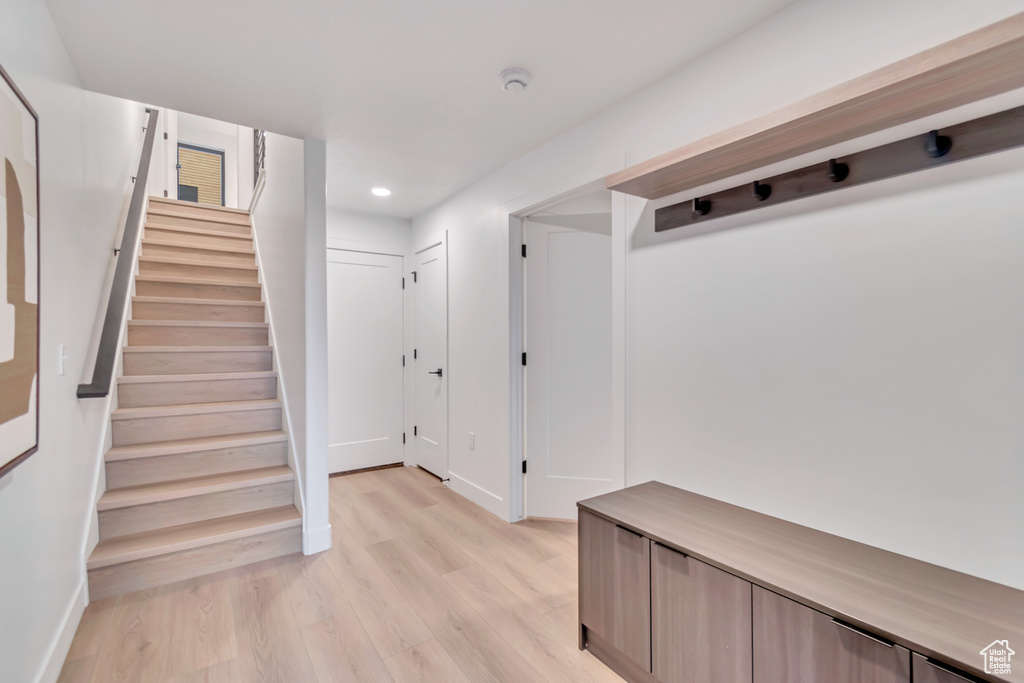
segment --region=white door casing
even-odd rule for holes
[[[444,480],[449,479],[448,460],[448,358],[447,335],[447,244],[441,243],[418,253],[415,258],[415,355],[413,373],[415,388],[415,430],[416,464]]]
[[[404,393],[402,360],[403,348],[403,326],[402,257],[329,249],[327,266],[329,435],[328,465],[331,473],[397,463],[404,461],[403,439]]]
[[[525,263],[525,305],[527,366],[525,370],[525,455],[529,466],[526,478],[526,515],[576,520],[576,501],[621,488],[624,484],[623,455],[613,442],[612,237],[525,221],[523,225],[528,254]]]

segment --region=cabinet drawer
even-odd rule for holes
[[[651,671],[650,610],[650,540],[601,518],[581,510],[579,516],[580,598],[580,621],[587,632],[592,631],[606,644],[616,650],[647,672]]]
[[[750,683],[752,671],[751,655],[751,584],[698,560],[656,543],[652,543],[651,577],[652,603],[652,660],[654,677],[661,683]]]
[[[956,671],[943,665],[938,665],[932,662],[927,658],[917,653],[913,653],[913,683],[975,683],[980,680],[968,674]]]
[[[755,683],[908,683],[910,679],[910,651],[837,621],[824,614],[754,585],[753,590],[753,670]]]

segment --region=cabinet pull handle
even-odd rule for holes
[[[690,556],[684,552],[671,547],[661,543],[652,540],[652,543],[656,545],[669,551],[688,558]]]
[[[830,619],[835,625],[853,632],[861,636],[876,642],[890,648],[894,646],[893,642],[871,633],[860,628],[842,621],[835,618]]]
[[[925,659],[926,663],[934,668],[938,669],[968,683],[972,683],[979,679],[972,678],[968,678],[966,674],[962,673],[943,663],[929,657]]]
[[[642,534],[639,533],[627,528],[620,525],[616,524],[616,528],[626,532],[632,535],[642,538]]]

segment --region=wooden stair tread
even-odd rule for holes
[[[179,297],[139,296],[134,296],[132,299],[133,303],[160,304],[194,305],[209,306],[233,306],[244,307],[265,306],[263,301],[230,300],[222,299],[187,298]]]
[[[255,252],[252,248],[247,249],[233,246],[211,245],[199,245],[182,241],[171,240],[158,238],[145,238],[141,241],[143,245],[158,246],[162,246],[223,253],[239,254],[247,256],[255,256]]]
[[[123,347],[123,352],[128,353],[198,353],[223,352],[267,352],[271,351],[273,347],[259,345],[255,346],[250,345],[246,346],[129,346]]]
[[[253,288],[261,288],[261,283],[214,280],[203,278],[196,278],[150,274],[140,274],[135,276],[135,281],[156,282],[178,284],[238,287]],[[161,299],[164,297],[152,297]]]
[[[252,235],[246,235],[236,232],[229,232],[200,227],[188,227],[168,224],[152,223],[147,222],[144,228],[172,232],[181,233],[184,235],[191,235],[205,237],[216,237],[232,239],[252,243],[253,239]]]
[[[287,435],[282,430],[238,434],[200,437],[113,447],[106,452],[105,462],[113,462],[136,459],[207,451],[283,442],[287,442]]]
[[[221,206],[203,204],[170,198],[151,196],[149,200],[151,208],[155,204],[164,204],[170,207],[176,207],[197,208],[207,210],[236,214],[248,217],[250,215],[248,210]]]
[[[183,203],[165,205],[158,203],[151,203],[147,210],[147,214],[153,214],[183,216],[193,218],[198,217],[204,220],[209,219],[220,222],[242,223],[250,221],[250,214],[246,212],[214,206],[181,202]]]
[[[227,381],[236,380],[277,378],[277,371],[266,371],[232,372],[183,374],[171,375],[137,375],[125,376],[117,378],[118,384],[173,383],[180,382]]]
[[[207,476],[167,481],[151,484],[108,490],[101,496],[97,504],[97,511],[103,511],[184,498],[230,490],[293,480],[294,474],[287,465],[249,470],[242,470]]]
[[[91,570],[146,558],[167,554],[291,527],[300,527],[302,523],[301,515],[295,507],[291,505],[145,532],[103,540],[96,546],[87,563],[87,568]]]
[[[184,320],[152,320],[140,319],[127,321],[128,327],[193,327],[222,328],[248,328],[257,329],[270,327],[268,322],[220,321],[212,321],[200,320],[196,321]]]
[[[282,405],[279,399],[260,399],[253,400],[203,403],[137,407],[115,409],[111,414],[111,421],[146,418],[238,412],[276,409]]]
[[[240,264],[233,264],[214,262],[199,261],[191,259],[179,258],[167,256],[152,256],[140,255],[139,260],[141,261],[179,265],[206,267],[253,271],[259,270],[256,265]]]
[[[244,216],[241,220],[233,216],[227,216],[211,213],[195,213],[175,211],[173,207],[151,207],[147,212],[146,223],[153,222],[152,217],[164,217],[176,219],[181,219],[250,228],[251,224],[248,216]]]

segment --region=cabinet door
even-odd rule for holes
[[[977,679],[965,673],[959,673],[949,668],[933,663],[927,658],[917,653],[913,653],[913,683],[974,683]]]
[[[579,516],[580,598],[580,624],[648,673],[651,669],[650,606],[650,543],[649,539],[581,510]]]
[[[910,679],[910,654],[908,650],[837,621],[824,614],[754,585],[753,592],[753,667],[755,683],[908,683]]]
[[[750,683],[752,678],[751,607],[751,583],[654,542],[652,552],[651,578],[652,590],[652,640],[653,672],[660,683]]]

